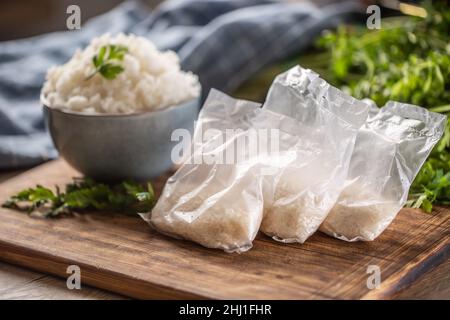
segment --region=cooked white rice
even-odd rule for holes
[[[119,34],[115,36],[106,34],[92,40],[89,46],[83,50],[77,49],[73,57],[64,65],[53,67],[48,70],[46,79],[42,91],[42,95],[50,107],[85,113],[131,113],[161,109],[180,103],[199,96],[200,88],[197,76],[189,72],[181,71],[178,56],[172,51],[159,52],[150,41],[145,38],[132,35]],[[95,70],[92,60],[102,46],[111,44],[127,46],[128,52],[120,63],[124,69],[115,79],[106,79],[98,74],[86,80]]]

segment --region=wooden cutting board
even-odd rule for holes
[[[177,240],[155,233],[142,219],[113,214],[85,214],[67,218],[55,219],[31,218],[21,213],[1,208],[0,213],[0,259],[15,264],[65,278],[68,265],[77,264],[81,269],[81,283],[87,284],[137,298],[196,298],[241,299],[372,299],[387,299],[393,297],[427,271],[449,257],[450,248],[449,225],[450,209],[438,208],[431,214],[409,209],[402,210],[394,222],[375,242],[346,243],[317,233],[304,244],[280,244],[260,234],[251,250],[243,254],[228,254],[218,250],[208,249],[187,241]],[[47,186],[62,185],[78,174],[63,161],[58,160],[37,167],[0,185],[0,202],[4,200],[16,191],[39,183]],[[377,265],[381,272],[381,286],[371,290],[366,287],[368,265]],[[165,177],[155,182],[156,190],[162,187]]]

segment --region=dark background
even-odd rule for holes
[[[83,25],[89,18],[107,11],[124,1],[122,0],[27,0],[0,0],[0,41],[22,38],[53,31],[66,30],[66,20],[68,16],[66,10],[69,5],[75,4],[81,7],[81,21]],[[143,0],[151,7],[155,6],[163,0]]]

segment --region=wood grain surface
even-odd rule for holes
[[[141,219],[112,214],[85,214],[70,218],[54,219],[29,218],[25,215],[6,209],[0,210],[0,259],[43,272],[65,277],[67,265],[76,264],[81,267],[82,283],[138,298],[189,298],[312,299],[316,298],[371,299],[385,299],[397,297],[423,274],[447,259],[450,249],[448,208],[438,208],[432,215],[416,210],[404,209],[380,238],[371,243],[346,243],[317,233],[303,245],[277,243],[262,235],[258,236],[253,249],[243,254],[228,254],[215,250],[203,248],[193,243],[172,239],[154,232]],[[37,183],[48,185],[63,184],[78,174],[60,160],[43,165],[11,179],[0,185],[0,202],[16,191]],[[369,265],[380,266],[382,281],[379,289],[369,290],[366,285],[368,275],[366,271]],[[156,184],[162,186],[164,178]],[[442,273],[449,274],[446,267]]]
[[[11,265],[4,263],[0,263],[0,300],[70,300],[74,299],[81,300],[90,300],[94,299],[109,300],[113,300],[124,299],[124,297],[85,285],[82,285],[80,289],[69,290],[66,285],[66,281],[55,277]]]
[[[58,278],[54,276],[34,271],[21,267],[2,262],[0,262],[0,300],[49,300],[53,299],[64,300],[115,300],[126,299],[126,297],[89,286],[84,285],[79,289],[69,290],[66,285],[66,280]],[[30,169],[18,169],[14,170],[0,170],[0,182],[1,183]]]

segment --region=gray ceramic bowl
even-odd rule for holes
[[[181,104],[157,111],[125,115],[91,115],[72,113],[49,107],[44,104],[44,113],[47,125],[54,143],[61,156],[72,166],[85,175],[101,181],[115,181],[125,179],[131,179],[142,181],[160,175],[172,166],[171,155],[172,148],[177,142],[171,142],[171,134],[175,129],[182,128],[193,131],[194,122],[197,118],[199,109],[199,99],[194,99]]]

